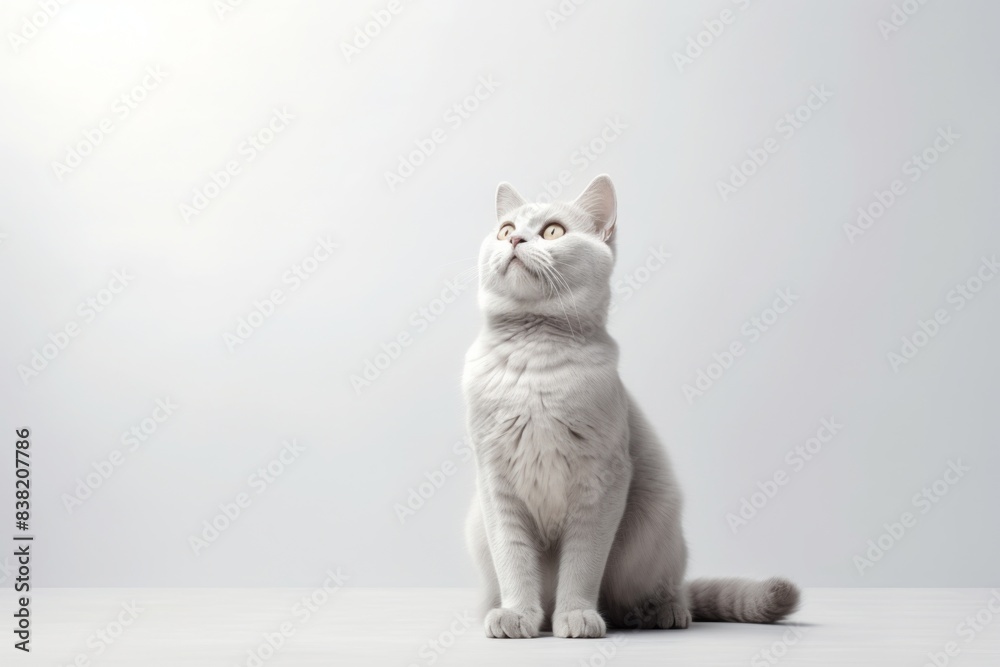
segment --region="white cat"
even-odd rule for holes
[[[496,197],[497,223],[481,246],[479,300],[486,326],[466,355],[463,383],[468,409],[468,427],[477,467],[477,491],[468,520],[468,540],[487,587],[486,636],[529,638],[548,628],[558,637],[603,637],[607,623],[622,628],[685,628],[693,621],[777,622],[796,608],[800,593],[793,583],[776,577],[763,582],[738,579],[684,581],[687,553],[681,525],[682,496],[665,453],[618,376],[618,347],[606,330],[614,252],[616,199],[610,178],[599,175],[573,203],[527,204],[508,183],[500,184]]]

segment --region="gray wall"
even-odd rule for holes
[[[666,441],[687,493],[686,520],[693,574],[787,574],[809,586],[992,586],[1000,584],[996,426],[1000,280],[977,283],[982,262],[1000,253],[996,160],[1000,5],[984,1],[928,3],[886,36],[878,22],[891,20],[893,2],[588,2],[553,24],[559,2],[408,2],[349,63],[340,46],[387,4],[251,1],[220,17],[207,2],[69,4],[0,59],[2,161],[0,266],[3,432],[11,449],[14,427],[31,426],[37,583],[56,586],[313,585],[337,567],[356,585],[471,585],[476,577],[462,546],[461,525],[472,485],[459,386],[463,352],[478,330],[473,257],[491,225],[494,185],[508,179],[529,196],[560,186],[572,198],[595,174],[611,173],[620,195],[617,305],[610,327],[622,348],[621,374]],[[189,538],[239,499],[240,516],[196,554]],[[224,338],[276,289],[281,301],[238,346]],[[19,34],[38,6],[22,0],[4,4],[0,27]],[[400,183],[385,176],[429,136],[436,149]],[[52,164],[103,124],[101,141],[68,172]],[[418,510],[401,522],[396,505],[429,478],[439,482]],[[706,21],[720,33],[687,64],[676,60]],[[749,151],[762,163],[735,191],[719,192]],[[66,503],[96,468],[114,469],[81,503]],[[878,197],[892,204],[868,228],[852,233],[860,206],[878,212]],[[211,197],[203,211],[185,217],[179,208],[207,186]],[[274,108],[294,115],[262,133],[260,150],[245,141],[272,122]],[[359,392],[351,382],[370,362],[384,365]],[[324,261],[310,260],[320,237],[339,246]],[[292,438],[278,475],[259,474]],[[37,375],[26,374],[35,350],[51,357]],[[860,561],[880,538],[887,553],[868,565]],[[4,489],[13,476],[11,456],[0,456]],[[759,507],[736,524],[743,498]],[[403,336],[395,359],[378,355]],[[928,149],[926,170],[910,161]]]

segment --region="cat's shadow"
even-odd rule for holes
[[[623,629],[609,628],[606,636],[598,640],[608,640],[614,637],[643,637],[654,636],[659,638],[677,635],[684,635],[692,631],[704,631],[726,627],[745,630],[749,627],[758,627],[762,629],[773,629],[779,636],[793,628],[812,628],[821,627],[821,624],[804,622],[785,622],[767,624],[753,624],[722,622],[693,622],[687,629]],[[540,631],[538,638],[555,638],[554,634],[548,630]]]

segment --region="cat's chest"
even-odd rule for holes
[[[480,464],[487,475],[515,493],[532,513],[543,533],[555,535],[563,524],[582,479],[593,478],[600,463],[590,421],[595,413],[588,405],[593,399],[580,389],[581,371],[557,359],[527,359],[515,354],[488,359],[467,379],[471,429]]]
[[[512,440],[515,446],[528,436],[561,442],[570,436],[571,424],[577,422],[587,407],[587,400],[580,384],[587,381],[582,376],[583,372],[572,360],[522,353],[505,353],[501,350],[484,356],[474,368],[467,372],[466,391],[473,428],[488,440],[496,438]]]

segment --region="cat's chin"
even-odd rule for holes
[[[534,272],[529,268],[521,258],[516,255],[512,255],[507,263],[504,271],[505,275],[512,270],[516,269],[534,276]]]
[[[521,292],[522,294],[514,296],[525,296],[533,295],[538,287],[542,279],[538,272],[517,256],[513,256],[507,263],[503,273],[503,278],[510,285],[514,286],[513,292]]]

